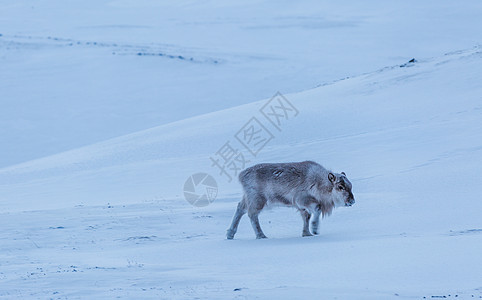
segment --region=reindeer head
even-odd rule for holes
[[[355,202],[355,200],[352,191],[352,185],[346,176],[346,175],[343,171],[339,174],[329,173],[328,176],[329,181],[332,183],[332,196],[334,204],[338,207],[341,206],[352,206]]]

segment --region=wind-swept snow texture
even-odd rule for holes
[[[280,133],[269,127],[276,137],[249,163],[315,160],[336,171],[345,171],[352,182],[357,203],[353,207],[336,209],[332,216],[321,221],[320,236],[301,238],[301,217],[291,209],[279,208],[260,214],[261,225],[269,239],[256,241],[247,217],[242,220],[235,240],[225,240],[225,233],[241,195],[241,187],[234,181],[230,183],[212,167],[209,158],[266,104],[265,100],[188,119],[0,170],[0,281],[0,296],[7,298],[111,298],[212,299],[251,298],[383,299],[480,298],[482,286],[482,198],[480,172],[482,168],[482,49],[476,47],[429,59],[420,58],[402,67],[396,65],[299,93],[284,95],[299,111],[299,115],[287,123]],[[208,207],[194,207],[182,198],[182,187],[186,178],[195,172],[207,172],[215,177],[219,186],[219,197]]]

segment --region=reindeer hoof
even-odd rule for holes
[[[266,239],[267,237],[263,234],[261,235],[259,235],[255,238],[258,239]]]
[[[226,238],[230,240],[231,239],[233,239],[234,235],[236,235],[234,234],[236,233],[231,230],[227,230]]]
[[[312,236],[314,235],[309,232],[303,232],[302,235],[302,237]]]

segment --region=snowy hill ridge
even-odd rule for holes
[[[101,159],[116,151],[120,152],[139,149],[169,138],[176,134],[172,132],[178,128],[180,130],[185,127],[193,126],[194,123],[200,123],[207,118],[218,118],[224,114],[228,114],[234,110],[234,113],[249,109],[255,109],[270,99],[264,99],[255,102],[186,119],[155,127],[145,130],[79,148],[43,158],[7,167],[0,169],[1,173],[12,172],[17,172],[21,173],[48,168],[54,166],[73,164],[99,158]],[[438,58],[434,58],[416,62],[418,68],[412,73],[417,74],[420,68],[425,64],[425,68],[450,62],[457,59],[479,56],[482,51],[480,46],[477,46],[472,49],[449,52],[443,56]],[[383,68],[379,70],[372,72],[340,79],[331,82],[318,85],[315,89],[339,83],[343,81],[375,76],[380,73],[405,67],[414,67],[415,63],[412,64],[408,63]],[[146,158],[142,156],[132,158],[142,160]],[[131,147],[123,147],[128,144]]]
[[[356,203],[353,207],[338,209],[321,223],[320,236],[301,238],[301,219],[295,211],[281,208],[265,212],[259,218],[268,240],[256,241],[247,217],[242,219],[235,240],[227,242],[225,235],[241,193],[239,184],[220,175],[209,159],[228,141],[235,143],[235,133],[253,117],[259,117],[265,100],[188,119],[0,170],[0,263],[0,298],[78,298],[231,299],[235,298],[290,299],[298,298],[343,299],[411,299],[436,298],[471,299],[481,297],[482,259],[480,255],[482,236],[480,174],[482,167],[482,50],[478,47],[431,59],[421,59],[404,67],[394,66],[299,93],[284,95],[300,113],[279,130],[265,123],[274,138],[255,156],[243,151],[250,163],[314,160],[336,171],[345,171],[353,184]],[[218,198],[206,208],[193,207],[181,197],[185,179],[196,171],[213,174],[219,186]]]
[[[317,159],[321,154],[299,156],[299,152],[280,155],[288,148],[294,147],[306,152],[308,147],[318,146],[332,139],[345,139],[362,135],[376,134],[380,130],[398,130],[407,126],[413,126],[423,118],[432,123],[444,115],[434,113],[441,109],[444,114],[461,113],[466,105],[473,106],[472,102],[460,98],[463,94],[480,88],[474,67],[480,64],[481,53],[480,46],[469,50],[451,52],[442,57],[420,61],[402,67],[398,65],[339,81],[303,92],[286,96],[300,111],[300,117],[292,121],[291,127],[278,134],[256,160],[262,161],[265,157],[272,162],[277,154],[282,161],[293,160],[298,156],[303,159]],[[47,184],[56,184],[56,179],[65,180],[65,176],[75,176],[77,183],[69,182],[74,188],[88,189],[88,185],[78,181],[79,176],[89,181],[94,177],[116,177],[111,184],[118,185],[124,176],[122,172],[133,173],[144,181],[150,173],[149,183],[156,175],[159,182],[170,182],[168,173],[173,169],[186,169],[182,177],[175,176],[177,188],[190,173],[203,170],[209,173],[217,173],[210,165],[209,156],[213,155],[225,141],[230,139],[249,118],[254,115],[268,99],[252,103],[179,121],[44,158],[0,169],[0,185],[2,189],[3,204],[10,202],[9,197],[23,194],[22,199],[36,197],[34,187]],[[451,76],[458,75],[458,80],[443,79],[446,86],[455,86],[450,92],[462,94],[447,95],[428,86],[417,91],[416,100],[407,96],[415,90],[402,90],[420,80],[433,81],[437,75],[447,71],[452,72]],[[174,198],[181,191],[155,191],[150,187],[152,196],[165,192],[164,198]],[[23,190],[28,183],[32,184],[28,195],[14,192],[17,187]],[[380,94],[384,95],[392,88],[398,92],[380,100]],[[310,130],[319,126],[326,129],[322,132]],[[380,113],[372,109],[382,103]],[[136,202],[136,197],[128,198],[123,201]],[[405,113],[392,115],[398,109]],[[471,93],[468,98],[473,98],[476,93]],[[109,197],[110,201],[115,201],[115,197]],[[467,67],[471,72],[460,69]],[[461,87],[468,84],[468,90]],[[471,108],[477,111],[479,106]]]

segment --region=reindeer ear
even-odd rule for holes
[[[341,172],[342,175],[346,176],[345,172]]]
[[[329,173],[328,176],[328,180],[329,178],[330,182],[334,183],[336,181],[336,177],[333,173]]]

